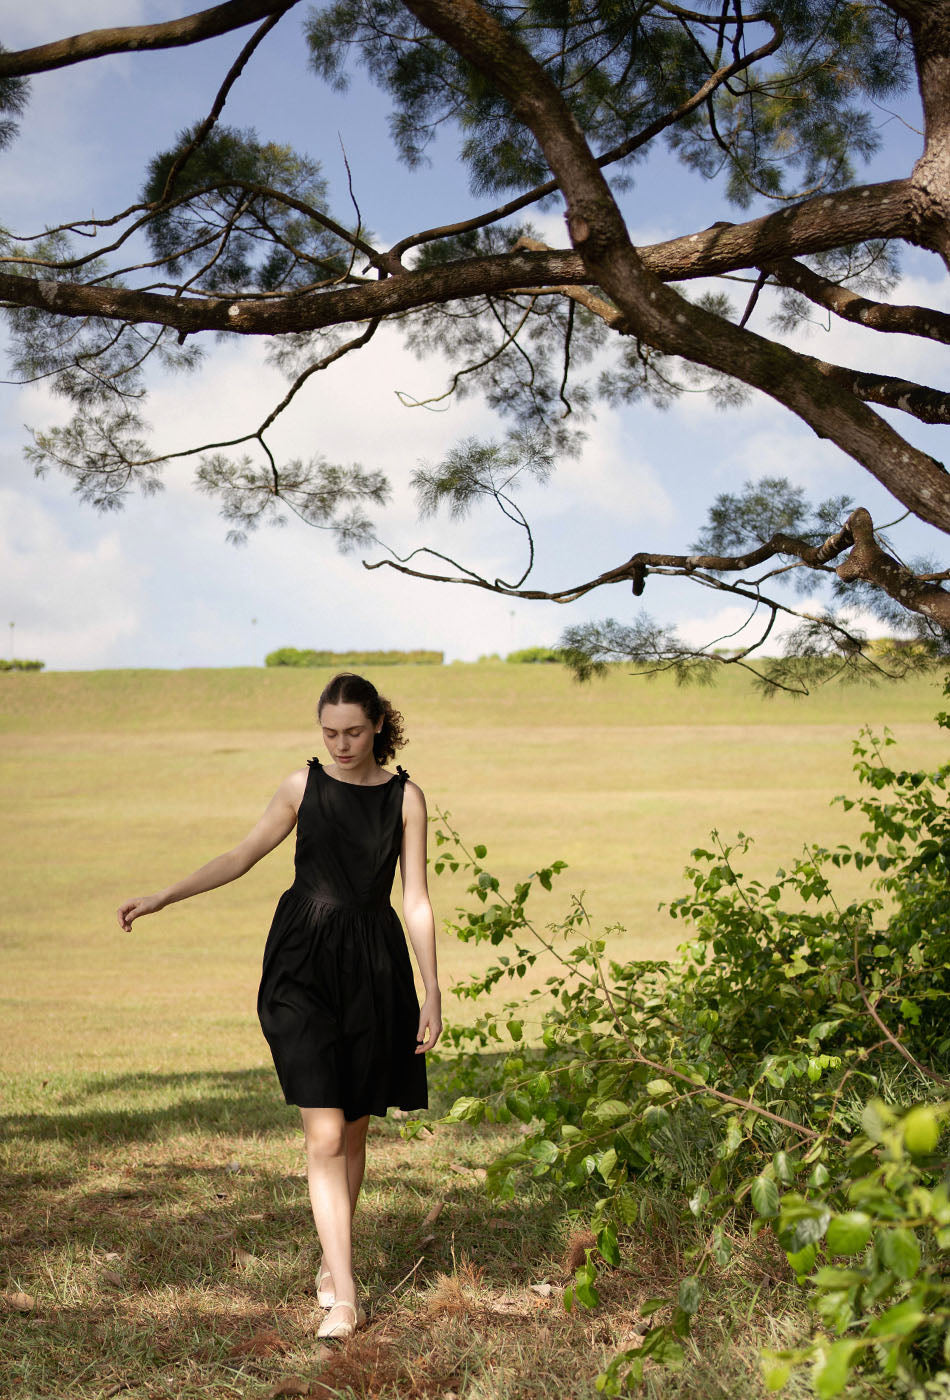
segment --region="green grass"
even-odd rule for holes
[[[395,1120],[373,1120],[365,1195],[357,1219],[356,1268],[373,1304],[372,1325],[340,1353],[316,1346],[315,1235],[309,1213],[298,1110],[284,1105],[254,1011],[261,955],[273,904],[292,876],[289,842],[236,884],[173,907],[121,934],[113,915],[121,899],[168,883],[236,841],[256,819],[281,777],[320,749],[311,710],[326,677],[319,671],[233,669],[226,671],[8,674],[0,678],[0,780],[3,786],[4,914],[0,946],[2,1231],[0,1395],[130,1397],[269,1395],[288,1376],[299,1393],[503,1400],[552,1394],[592,1397],[595,1372],[643,1326],[638,1304],[674,1276],[691,1238],[688,1225],[663,1217],[662,1201],[627,1244],[624,1268],[609,1273],[600,1310],[565,1314],[559,1298],[579,1246],[568,1204],[535,1187],[503,1205],[480,1192],[480,1167],[518,1128],[444,1126],[412,1143],[399,1137]],[[541,923],[565,907],[568,889],[584,889],[596,926],[623,924],[608,936],[610,956],[667,954],[686,931],[655,908],[682,891],[681,868],[712,826],[755,835],[751,871],[766,874],[812,839],[831,844],[855,832],[854,818],[828,804],[835,793],[854,790],[849,742],[861,724],[890,725],[906,766],[933,765],[945,755],[932,715],[942,705],[937,681],[883,690],[829,690],[804,703],[759,700],[737,675],[713,690],[686,691],[617,674],[581,690],[558,668],[497,665],[383,669],[373,677],[406,713],[411,744],[400,756],[435,808],[446,807],[465,837],[489,846],[488,866],[507,881],[560,857],[571,867],[538,906]],[[762,1395],[755,1352],[805,1325],[779,1254],[766,1237],[740,1243],[740,1263],[709,1302],[682,1374],[650,1373],[648,1392],[658,1398]],[[491,953],[442,937],[439,952],[447,1019],[474,1014],[447,993],[451,982],[476,970]],[[436,916],[448,914],[464,892],[460,877],[432,879]],[[440,1065],[431,1065],[434,1112],[445,1102]],[[27,1311],[9,1300],[18,1293],[34,1299]],[[440,1200],[438,1221],[421,1223]]]

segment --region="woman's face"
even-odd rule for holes
[[[353,703],[326,703],[319,715],[324,741],[328,751],[336,763],[342,768],[356,768],[372,756],[374,735],[382,729],[383,718],[374,726],[360,705]]]

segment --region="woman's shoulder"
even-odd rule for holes
[[[306,785],[310,770],[308,765],[290,772],[282,781],[278,791],[295,800],[295,805],[298,805]]]
[[[420,786],[415,782],[409,779],[407,775],[403,783],[404,796],[403,801],[404,809],[415,809],[425,813],[426,806],[424,794]]]

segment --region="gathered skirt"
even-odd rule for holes
[[[428,1108],[425,1053],[416,1053],[420,1011],[404,931],[391,904],[357,907],[309,892],[295,884],[280,897],[266,942],[257,1003],[259,1022],[270,1049],[285,1102],[305,1107],[339,1107],[349,1122],[368,1114],[385,1116],[388,1106],[409,1110]]]

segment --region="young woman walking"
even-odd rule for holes
[[[365,1144],[370,1115],[385,1116],[388,1105],[410,1110],[428,1107],[425,1053],[436,1044],[442,1029],[433,917],[426,882],[426,809],[423,794],[398,764],[394,775],[383,766],[404,743],[402,716],[362,677],[343,672],[329,683],[319,698],[318,718],[332,763],[325,768],[315,757],[283,781],[257,824],[239,844],[164,891],[127,901],[117,911],[120,926],[128,932],[136,918],[239,878],[297,827],[294,884],[280,897],[264,950],[257,1010],[286,1102],[300,1107],[305,1137],[309,1193],[323,1256],[317,1277],[318,1303],[329,1310],[316,1335],[344,1338],[365,1322],[352,1271],[351,1227],[365,1167]],[[404,919],[426,992],[420,1009],[405,938],[389,901],[397,862],[401,868]]]

